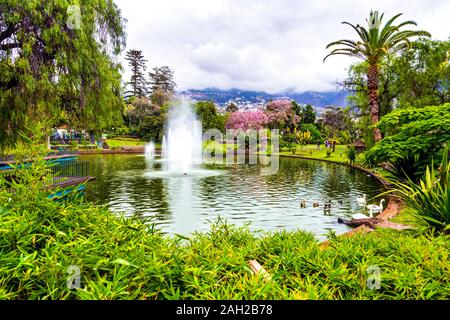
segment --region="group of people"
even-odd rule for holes
[[[324,142],[326,148],[332,148],[334,153],[335,150],[336,142],[337,141],[331,141],[327,139]],[[317,147],[319,150],[321,143],[321,142],[318,138],[317,143]]]

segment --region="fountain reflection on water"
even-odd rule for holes
[[[155,145],[153,141],[151,141],[145,145],[145,157],[148,164],[152,164],[155,158]]]

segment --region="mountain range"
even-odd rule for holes
[[[301,104],[310,104],[317,108],[323,108],[330,105],[343,107],[347,105],[346,100],[350,92],[342,91],[331,91],[323,92],[309,91],[300,93],[294,92],[285,92],[274,94],[267,93],[262,91],[251,91],[236,89],[232,89],[226,90],[214,88],[208,88],[204,89],[190,89],[179,93],[191,99],[197,101],[213,101],[222,108],[232,102],[236,103],[240,109],[245,109],[254,107],[256,105],[262,105],[271,100],[285,98],[296,101]]]

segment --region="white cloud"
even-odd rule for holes
[[[126,0],[115,0],[127,21],[128,49],[141,49],[148,60],[149,67],[167,65],[174,69],[179,89],[214,87],[225,88],[236,88],[277,92],[289,89],[297,91],[315,90],[319,91],[333,89],[335,81],[345,78],[347,67],[355,60],[347,57],[331,57],[325,64],[321,61],[327,53],[326,44],[337,39],[354,37],[352,30],[339,22],[346,21],[363,23],[371,8],[386,12],[387,17],[403,11],[403,20],[412,19],[418,23],[418,28],[427,30],[437,39],[447,39],[450,35],[450,2],[442,0],[433,2],[416,0],[378,1],[343,0],[339,1],[267,0],[166,0],[162,1]]]

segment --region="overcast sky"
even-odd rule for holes
[[[264,91],[274,93],[289,90],[300,92],[312,90],[317,91],[333,90],[335,81],[343,79],[350,64],[357,60],[342,56],[330,57],[324,64],[322,61],[327,52],[324,47],[331,41],[348,38],[354,38],[356,34],[347,26],[339,23],[343,21],[362,24],[372,8],[384,11],[388,17],[401,12],[405,13],[399,20],[416,20],[419,28],[429,31],[435,39],[446,40],[450,35],[450,0],[431,1],[407,0],[394,1],[380,0],[341,0],[337,1],[283,0],[115,0],[127,21],[127,49],[141,49],[148,60],[148,67],[167,65],[174,70],[179,90],[215,87],[224,89],[235,88]],[[127,66],[125,78],[129,79],[129,71]]]

